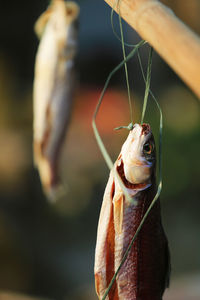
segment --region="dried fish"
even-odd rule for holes
[[[99,299],[102,299],[129,246],[134,235],[153,199],[157,191],[155,169],[156,162],[155,145],[154,139],[149,124],[140,125],[135,123],[122,147],[121,152],[111,171],[107,186],[105,192],[99,220],[97,238],[95,258],[95,279],[96,291]],[[162,226],[159,200],[157,200],[142,227],[137,237],[108,294],[105,300],[161,300],[165,289],[169,285],[170,262],[167,238],[166,237]],[[117,180],[116,173],[119,175],[130,196],[136,201],[136,205],[127,200],[121,187]]]
[[[48,8],[40,17],[36,23],[35,28],[37,34],[41,39],[36,57],[35,67],[34,90],[34,126],[34,162],[39,171],[42,184],[45,192],[50,199],[54,199],[56,194],[56,190],[60,183],[59,172],[59,162],[61,150],[70,116],[71,110],[71,105],[73,100],[75,89],[75,83],[74,60],[77,48],[77,38],[78,30],[77,21],[79,14],[79,8],[77,4],[71,1],[65,2],[62,0],[53,0]]]

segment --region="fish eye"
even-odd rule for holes
[[[145,155],[149,155],[153,152],[154,148],[154,145],[152,143],[146,142],[148,143],[145,143],[143,147],[143,151]]]

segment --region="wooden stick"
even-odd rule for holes
[[[120,5],[120,13],[123,19],[133,28],[137,31],[142,38],[149,42],[149,43],[172,68],[193,91],[200,99],[200,38],[189,28],[178,19],[170,9],[156,0],[121,0]],[[116,0],[105,0],[112,8],[116,4]],[[114,11],[118,12],[118,7],[116,6]]]

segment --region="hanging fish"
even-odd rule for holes
[[[60,182],[58,166],[59,162],[60,154],[71,112],[71,105],[73,100],[75,89],[74,59],[77,48],[77,36],[78,32],[77,20],[79,13],[79,8],[77,4],[71,1],[65,2],[62,0],[53,0],[47,10],[40,17],[36,23],[35,30],[37,34],[41,39],[36,57],[35,68],[34,89],[33,93],[34,105],[34,162],[39,171],[42,184],[47,196],[51,199],[55,199],[56,189]]]
[[[155,142],[149,125],[145,124],[141,125],[135,124],[122,147],[121,152],[110,175],[105,192],[101,209],[98,227],[95,260],[95,284],[98,297],[102,299],[107,289],[110,282],[119,266],[126,251],[144,215],[151,203],[157,191],[155,173],[156,156],[155,151]],[[168,244],[161,222],[160,203],[158,199],[149,214],[138,235],[107,296],[105,300],[161,300],[165,289],[169,285],[170,263]],[[119,175],[130,196],[136,201],[136,205],[127,200],[116,177],[116,172]]]

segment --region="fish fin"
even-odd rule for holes
[[[43,33],[45,29],[47,23],[52,13],[52,9],[50,8],[48,8],[37,20],[35,23],[34,28],[34,30],[38,38],[41,39]]]
[[[101,298],[100,293],[100,289],[101,285],[100,287],[102,280],[101,275],[97,273],[95,275],[95,289],[98,296],[98,299],[100,300]]]
[[[119,234],[120,234],[122,230],[123,219],[123,215],[124,197],[122,193],[119,197],[114,196],[114,217],[115,229],[118,235]]]
[[[96,247],[95,254],[95,266],[94,264],[95,282],[96,292],[100,300],[102,298],[112,277],[114,273],[114,235],[113,208],[112,199],[114,192],[114,180],[112,172],[111,172],[105,191],[102,204],[98,226]]]
[[[40,178],[44,193],[45,193],[47,199],[52,203],[66,195],[66,191],[63,186],[57,173],[57,171],[52,165],[50,161],[45,157],[41,156],[38,161],[37,167],[39,172]]]
[[[49,187],[51,187],[52,178],[54,174],[53,175],[52,169],[48,160],[44,157],[40,157],[38,163],[38,168],[42,184],[45,191],[49,189]]]
[[[42,146],[40,142],[34,141],[34,164],[35,166],[38,170],[40,177],[40,178],[44,192],[49,200],[52,202],[56,199],[58,195],[62,196],[63,192],[61,188],[60,181],[57,172],[56,168],[53,166],[51,161],[44,154],[42,150]]]

